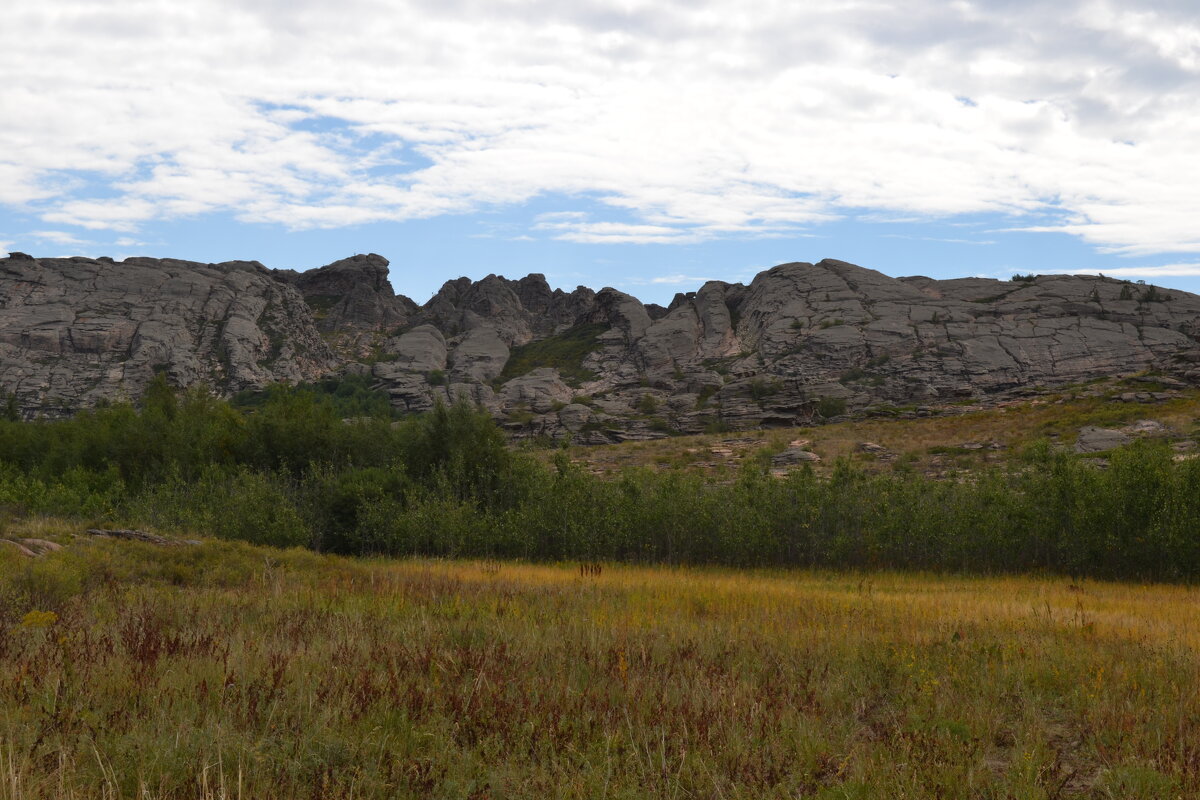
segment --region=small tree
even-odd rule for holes
[[[22,420],[21,411],[17,397],[15,393],[6,393],[4,412],[4,419],[11,422],[16,422]]]

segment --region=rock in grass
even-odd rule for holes
[[[1131,437],[1118,430],[1088,426],[1081,429],[1075,444],[1075,452],[1080,454],[1102,452],[1123,446],[1131,442]]]
[[[43,555],[48,552],[52,552],[62,550],[62,545],[48,540],[33,538],[24,538],[19,540],[19,544],[32,551],[34,555]]]
[[[84,531],[89,536],[104,538],[116,538],[135,541],[139,541],[160,546],[180,546],[190,544],[200,544],[195,540],[182,540],[172,539],[156,534],[138,530],[124,529],[98,529],[94,528]]]
[[[1127,426],[1122,430],[1126,433],[1136,435],[1159,435],[1166,432],[1165,426],[1157,420],[1143,419],[1135,422]]]
[[[6,546],[14,550],[23,556],[31,558],[36,557],[37,554],[23,545],[15,541],[6,539],[0,539],[0,546]]]
[[[816,454],[796,447],[791,447],[773,456],[771,460],[773,466],[785,466],[803,463],[809,463],[818,462],[822,459]]]

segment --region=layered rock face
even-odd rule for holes
[[[370,368],[400,408],[418,411],[441,399],[466,397],[487,407],[517,435],[545,434],[595,442],[659,436],[675,431],[803,424],[845,409],[946,403],[1001,397],[1032,388],[1155,369],[1193,381],[1200,378],[1200,296],[1092,276],[1045,276],[1022,281],[897,279],[841,261],[784,264],[759,274],[749,286],[712,281],[694,293],[678,295],[668,309],[649,307],[616,289],[551,291],[540,275],[513,282],[500,277],[452,281],[411,317],[409,326],[384,344],[387,357]]]
[[[369,359],[375,354],[383,334],[406,323],[418,307],[409,298],[395,295],[388,278],[388,260],[376,254],[354,256],[310,271],[276,270],[274,274],[298,289],[311,309],[318,328],[338,350],[351,357]]]
[[[616,289],[553,291],[542,276],[451,280],[423,307],[392,292],[385,258],[359,255],[310,272],[270,271],[251,263],[207,265],[133,258],[120,264],[83,260],[0,260],[0,381],[30,409],[81,407],[113,396],[134,396],[159,365],[181,386],[203,380],[223,391],[344,371],[370,375],[401,411],[423,411],[440,400],[468,399],[486,407],[516,435],[571,435],[575,441],[601,442],[727,427],[800,424],[841,412],[881,406],[932,405],[972,398],[998,398],[1026,389],[1154,369],[1195,384],[1200,378],[1200,296],[1093,276],[1044,276],[1021,281],[897,279],[841,261],[785,264],[763,272],[748,286],[711,281],[696,292],[677,295],[668,309],[646,305]]]
[[[60,415],[104,401],[136,399],[158,370],[180,387],[204,383],[226,394],[272,382],[311,380],[336,370],[341,363],[319,335],[304,297],[255,261],[203,264],[167,259],[131,258],[119,263],[81,258],[36,260],[16,253],[0,261],[0,386],[16,395],[26,414]]]

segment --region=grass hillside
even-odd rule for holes
[[[1200,795],[1200,627],[1196,589],[1033,578],[957,578],[913,574],[683,569],[604,565],[598,575],[572,564],[357,560],[227,542],[171,547],[72,538],[74,522],[9,522],[10,534],[58,541],[67,547],[33,560],[0,548],[0,798],[683,798],[1059,798],[1180,798]]]
[[[949,470],[1003,463],[1034,442],[1044,438],[1069,447],[1083,426],[1121,427],[1145,418],[1161,422],[1165,428],[1161,436],[1175,440],[1194,440],[1200,432],[1200,389],[1171,390],[1164,399],[1124,401],[1120,398],[1158,388],[1151,376],[1133,380],[1102,380],[989,406],[963,403],[934,408],[930,416],[914,418],[893,413],[808,427],[685,436],[601,446],[577,446],[569,449],[571,459],[598,474],[611,474],[630,467],[683,470],[716,476],[727,475],[755,459],[763,460],[796,442],[822,459],[811,466],[818,471],[831,470],[839,458],[849,458],[870,470],[902,467],[939,475]],[[864,442],[881,446],[882,453],[862,448]]]

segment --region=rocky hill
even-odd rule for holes
[[[302,295],[256,261],[204,264],[168,259],[131,258],[117,264],[110,259],[34,259],[15,252],[0,262],[0,387],[16,395],[26,415],[58,415],[106,401],[137,398],[157,370],[165,371],[172,382],[183,387],[202,382],[228,392],[278,381],[310,380],[340,368],[342,362],[320,335]]]
[[[850,412],[1000,398],[1042,387],[1155,369],[1174,381],[1200,382],[1200,296],[1102,277],[1051,275],[1014,280],[894,278],[837,260],[779,265],[758,275],[748,286],[712,281],[660,308],[613,289],[552,290],[542,276],[450,280],[423,306],[395,293],[387,279],[387,260],[377,255],[355,256],[309,272],[270,270],[255,262],[204,264],[166,259],[35,259],[15,253],[0,261],[0,382],[29,415],[63,413],[104,400],[136,398],[157,369],[181,386],[202,382],[226,394],[276,381],[301,381],[338,373],[369,375],[401,411],[423,411],[438,401],[465,397],[486,407],[516,435],[571,435],[576,442],[602,442],[722,428],[793,425]]]

